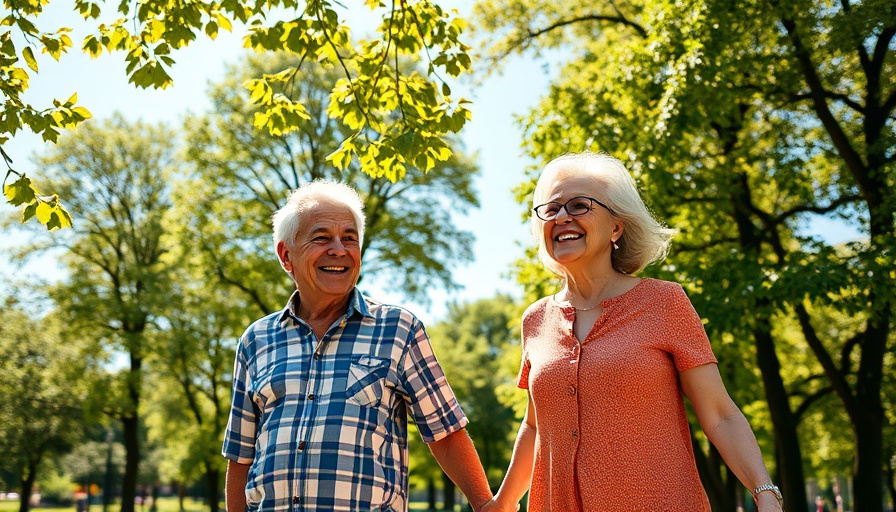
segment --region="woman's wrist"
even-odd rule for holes
[[[783,504],[773,492],[762,492],[753,496],[756,503],[757,507],[760,512],[771,512],[783,510]]]

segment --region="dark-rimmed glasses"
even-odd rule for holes
[[[601,206],[614,215],[616,214],[607,206],[596,199],[585,196],[579,196],[569,199],[566,203],[550,202],[535,207],[533,210],[538,218],[544,221],[549,221],[555,219],[563,208],[569,216],[580,216],[585,214],[594,209],[594,204]]]

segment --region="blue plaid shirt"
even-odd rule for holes
[[[319,341],[310,327],[296,316],[297,291],[285,309],[254,322],[241,337],[235,358],[232,407],[222,450],[224,458],[249,465],[246,497],[249,510],[274,511],[406,511],[408,481],[407,416],[411,414],[425,442],[433,442],[463,428],[468,422],[447,382],[421,322],[405,309],[374,302],[355,289],[346,314]]]

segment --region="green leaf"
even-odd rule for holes
[[[38,72],[38,66],[33,54],[33,51],[29,45],[23,49],[23,56],[29,68],[31,68],[34,72]]]
[[[73,227],[72,218],[70,214],[65,208],[58,204],[56,210],[59,215],[60,220],[60,224],[62,228],[69,228]]]
[[[50,215],[47,221],[44,223],[49,231],[50,230],[56,229],[62,227],[59,215],[55,211],[51,210]]]
[[[36,192],[32,186],[30,179],[23,175],[15,182],[4,187],[4,193],[10,205],[17,206],[34,201]]]
[[[72,112],[78,115],[83,119],[88,119],[92,118],[92,114],[84,107],[81,106],[77,107],[73,107]]]
[[[51,216],[53,212],[53,207],[47,203],[40,201],[36,201],[37,205],[36,210],[36,214],[38,221],[42,224],[47,224],[50,220]]]
[[[33,201],[24,208],[23,212],[22,223],[26,222],[35,215],[37,207],[41,203],[38,201]]]

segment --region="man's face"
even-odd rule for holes
[[[347,298],[357,282],[361,264],[361,250],[358,230],[355,219],[349,208],[341,204],[324,200],[303,212],[301,225],[294,241],[281,242],[277,247],[278,255],[285,269],[293,276],[303,304],[314,305],[321,301],[328,302]]]

